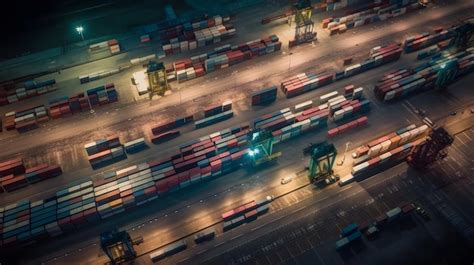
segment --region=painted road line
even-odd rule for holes
[[[262,224],[258,226],[251,229],[251,231],[255,231],[259,229],[265,225],[266,224]]]
[[[231,241],[240,237],[244,235],[242,234],[240,234],[231,238]]]

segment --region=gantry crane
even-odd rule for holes
[[[474,18],[470,18],[459,25],[453,27],[454,37],[453,45],[459,48],[459,49],[463,49],[467,48],[472,45],[473,45],[474,39],[473,34],[474,36]]]
[[[314,32],[314,23],[311,18],[312,14],[313,7],[310,0],[299,0],[295,1],[290,1],[291,5],[291,9],[288,10],[283,13],[278,14],[262,19],[261,23],[266,24],[272,21],[284,18],[288,18],[288,23],[291,27],[293,23],[295,27],[295,35],[294,39],[290,41],[289,46],[290,47],[304,43],[314,40],[316,36],[316,32]]]
[[[316,36],[316,32],[313,32],[314,28],[314,23],[312,20],[312,8],[310,0],[300,0],[293,4],[294,16],[295,33],[294,40],[290,40],[289,45],[290,48],[297,45],[304,43],[311,42]],[[291,27],[291,16],[289,19]]]
[[[132,240],[129,234],[125,231],[119,231],[118,229],[114,229],[107,232],[102,233],[100,237],[101,248],[109,258],[111,265],[120,264],[135,259],[137,254],[133,246],[144,242],[142,237]]]
[[[317,183],[326,179],[332,176],[333,172],[333,167],[337,153],[337,151],[334,145],[327,142],[327,140],[317,144],[312,144],[302,152],[311,155],[308,168],[308,175],[313,183]]]
[[[439,127],[431,132],[426,141],[422,144],[417,146],[408,157],[409,164],[415,168],[420,169],[424,169],[430,164],[446,156],[447,154],[446,148],[450,146],[454,140],[452,136],[442,127]]]
[[[166,75],[166,70],[163,63],[154,61],[149,61],[146,72],[148,79],[149,84],[148,89],[150,100],[155,95],[163,96],[169,88]]]
[[[280,152],[273,153],[273,138],[272,133],[266,130],[257,130],[249,132],[249,155],[250,161],[253,166],[257,166],[275,159],[283,154]]]

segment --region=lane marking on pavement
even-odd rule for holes
[[[352,188],[353,186],[354,185],[350,185],[344,188],[339,191],[338,192],[338,193],[343,192],[348,189]]]
[[[303,206],[297,209],[292,211],[293,214],[302,210],[306,208],[306,204],[305,206]]]
[[[251,231],[254,231],[259,229],[265,225],[266,224],[262,224],[258,226],[251,229]]]
[[[199,255],[207,251],[209,249],[205,249],[203,250],[202,250],[196,253]]]
[[[217,247],[222,245],[226,242],[223,242],[219,243],[213,246],[216,247]]]
[[[181,263],[189,259],[191,257],[186,257],[186,258],[179,260],[178,263]]]
[[[231,241],[240,237],[244,235],[242,234],[240,234],[231,238]]]

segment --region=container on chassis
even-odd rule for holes
[[[198,233],[194,236],[194,240],[197,244],[201,243],[205,241],[211,240],[214,238],[215,234],[215,229],[211,227],[211,228],[206,229]]]
[[[152,262],[156,262],[163,259],[167,257],[175,254],[186,249],[187,245],[186,241],[185,240],[182,240],[175,242],[164,247],[158,250],[153,252],[150,254],[150,258]]]
[[[157,136],[152,136],[151,141],[152,143],[157,144],[163,143],[170,140],[175,138],[179,136],[180,135],[180,131],[176,130],[172,130],[174,131],[170,131],[156,135]]]

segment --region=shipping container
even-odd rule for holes
[[[343,228],[340,234],[341,238],[344,237],[348,236],[356,231],[358,231],[359,226],[355,223],[352,223]]]
[[[215,234],[215,229],[211,227],[211,228],[206,229],[198,233],[194,236],[194,240],[197,244],[201,243],[205,241],[211,240],[214,238]]]
[[[150,254],[150,258],[152,262],[156,262],[163,259],[167,257],[175,254],[186,249],[187,245],[186,241],[185,240],[181,240],[174,243],[168,245],[158,250],[153,252]]]

